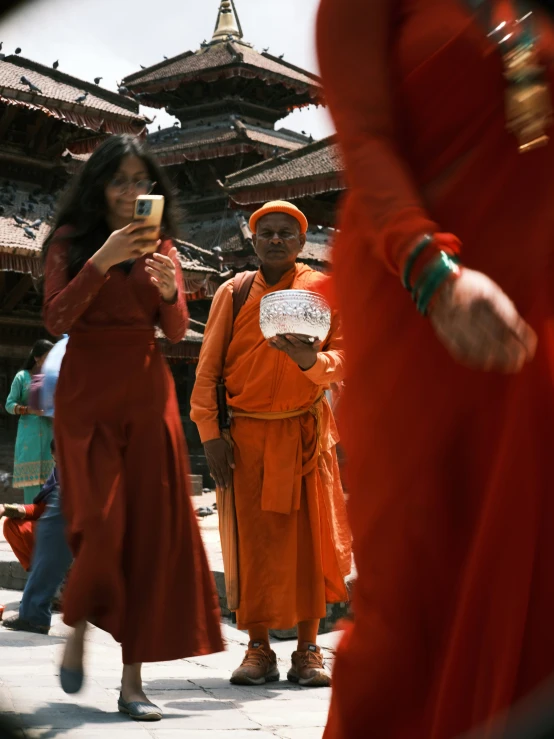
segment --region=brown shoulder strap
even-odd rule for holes
[[[246,271],[237,274],[234,278],[233,283],[233,324],[245,303],[251,290],[257,271]]]

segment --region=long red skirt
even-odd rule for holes
[[[63,363],[56,395],[55,435],[61,478],[63,505],[75,558],[64,596],[64,620],[69,626],[86,619],[111,634],[122,644],[124,664],[178,659],[222,650],[219,604],[187,488],[189,469],[173,379],[150,331],[116,330],[72,334]]]

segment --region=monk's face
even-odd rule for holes
[[[262,266],[285,269],[292,268],[306,241],[306,235],[301,233],[300,225],[294,217],[283,213],[271,213],[260,218],[257,224],[256,232],[253,236],[254,247],[261,262]]]

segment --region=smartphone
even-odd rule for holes
[[[161,195],[139,195],[135,204],[134,221],[140,221],[145,227],[156,228],[156,241],[160,236],[160,231],[163,217],[165,198]]]

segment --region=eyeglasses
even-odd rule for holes
[[[109,187],[119,194],[122,195],[127,193],[132,188],[137,195],[148,195],[152,193],[157,183],[150,180],[131,181],[123,177],[117,176],[112,179],[108,182]]]

